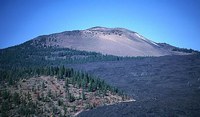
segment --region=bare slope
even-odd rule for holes
[[[112,28],[98,27],[94,27],[89,29],[83,30],[67,31],[60,33],[59,33],[43,36],[38,37],[33,40],[33,44],[35,45],[50,46],[55,46],[60,47],[71,48],[79,50],[91,51],[98,52],[105,54],[120,56],[153,56],[176,55],[182,55],[187,53],[185,53],[172,51],[172,48],[167,48],[170,46],[163,46],[163,44],[156,43],[146,38],[135,32],[126,29],[120,28]]]

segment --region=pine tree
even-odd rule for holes
[[[31,95],[28,91],[28,93],[27,97],[28,101],[31,101],[32,99]]]
[[[13,95],[13,100],[15,105],[19,105],[20,103],[20,97],[19,93],[15,92]]]
[[[9,85],[13,85],[14,84],[14,80],[13,80],[12,76],[9,76]]]
[[[63,66],[59,68],[59,73],[58,78],[63,79],[64,77],[65,71],[65,67]]]
[[[64,116],[68,115],[67,114],[67,108],[65,104],[64,106]]]
[[[68,89],[69,85],[69,79],[67,77],[65,80],[65,87],[67,87]]]
[[[70,93],[68,93],[68,101],[71,102],[75,101],[75,97]]]
[[[62,106],[63,105],[63,101],[60,99],[58,99],[58,106]]]
[[[51,97],[52,95],[51,89],[49,89],[48,92],[48,97]]]
[[[10,105],[8,100],[4,100],[2,103],[1,108],[2,117],[8,117],[8,112],[10,109]]]
[[[86,100],[85,92],[83,88],[82,93],[82,99],[85,100]]]
[[[46,86],[45,85],[44,80],[42,83],[42,89],[44,90]]]

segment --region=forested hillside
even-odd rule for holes
[[[126,57],[126,58],[109,55],[103,55],[99,53],[82,51],[74,50],[74,49],[50,47],[40,47],[30,46],[28,41],[20,46],[16,46],[1,50],[0,51],[0,81],[1,87],[0,94],[0,113],[1,117],[14,116],[73,116],[77,113],[84,110],[93,108],[109,104],[112,104],[131,99],[119,89],[109,85],[105,82],[96,77],[84,72],[65,67],[65,65],[70,64],[78,64],[90,62],[101,61],[117,61],[125,59],[130,59],[130,57]]]
[[[116,103],[127,100],[131,99],[121,91],[116,88],[109,85],[100,79],[83,72],[78,71],[74,71],[73,69],[66,68],[63,66],[61,67],[51,67],[29,68],[18,69],[6,71],[0,73],[2,78],[7,79],[1,82],[0,99],[0,114],[2,117],[13,116],[17,117],[18,116],[70,116],[74,115],[78,112],[88,109],[91,109],[99,106]]]
[[[72,49],[66,48],[46,47],[37,47],[29,45],[29,42],[28,42],[18,46],[16,46],[1,50],[0,51],[0,68],[3,69],[21,67],[30,67],[49,66],[61,66],[67,64],[81,63],[99,61],[112,61],[125,59],[129,59],[132,57],[120,57],[109,55],[104,55],[99,53],[93,52],[80,51]],[[140,57],[134,57],[137,58],[142,58]]]

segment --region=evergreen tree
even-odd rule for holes
[[[10,109],[10,105],[8,100],[4,100],[2,103],[1,108],[2,117],[8,117],[8,112]]]
[[[68,93],[68,101],[71,102],[75,101],[75,97],[70,93]]]
[[[42,83],[42,89],[44,90],[46,87],[44,81]]]
[[[58,99],[58,106],[62,106],[63,105],[63,101],[60,99]]]
[[[64,116],[68,115],[67,114],[67,108],[65,104],[63,108],[64,112]]]
[[[15,92],[13,95],[13,100],[15,105],[19,105],[20,103],[20,97],[19,93]]]
[[[82,90],[82,99],[85,100],[86,100],[85,92],[83,88]]]
[[[69,85],[69,79],[67,77],[65,80],[65,87],[67,87],[68,89]]]

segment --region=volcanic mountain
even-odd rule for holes
[[[93,27],[85,30],[80,30],[68,31],[47,35],[43,35],[30,40],[22,44],[4,49],[0,49],[0,117],[9,116],[68,116],[76,115],[80,117],[121,117],[146,116],[170,116],[199,117],[200,113],[200,56],[199,52],[194,50],[175,47],[165,43],[156,43],[146,38],[135,32],[122,28]],[[124,56],[134,56],[132,57],[122,57]],[[136,56],[144,56],[142,57],[134,57]]]
[[[132,31],[122,28],[113,28],[97,27],[93,27],[85,30],[80,30],[66,31],[64,32],[47,35],[40,36],[35,38],[34,39],[29,41],[31,45],[46,47],[70,48],[72,49],[88,51],[101,53],[104,54],[114,55],[119,56],[154,56],[175,55],[183,55],[188,54],[188,52],[178,51],[173,51],[177,49],[177,48],[173,46],[163,43],[157,43],[150,40],[144,37],[136,32]]]

